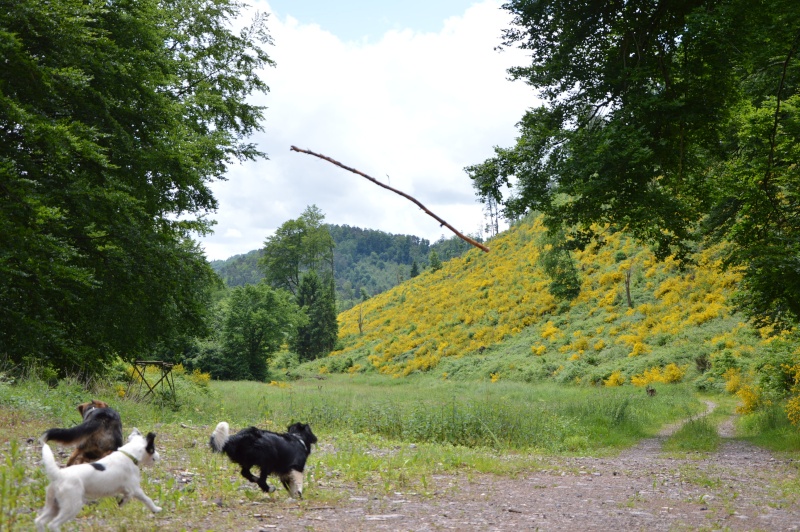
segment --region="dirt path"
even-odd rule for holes
[[[722,425],[719,432],[725,440],[718,452],[679,459],[667,457],[660,453],[662,443],[678,426],[667,427],[658,437],[650,439],[614,458],[573,458],[554,461],[552,469],[524,474],[514,478],[484,475],[459,476],[443,475],[432,478],[436,497],[424,498],[408,493],[397,493],[391,496],[354,496],[340,504],[315,508],[311,506],[303,508],[267,504],[253,514],[254,526],[245,530],[290,530],[345,531],[376,530],[409,531],[447,530],[570,530],[590,531],[626,530],[800,530],[800,502],[798,498],[798,464],[793,460],[775,458],[768,452],[732,438],[734,424],[730,421]]]

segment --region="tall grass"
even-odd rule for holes
[[[692,419],[686,423],[672,436],[666,441],[663,447],[663,451],[684,452],[713,452],[718,449],[720,442],[720,438],[715,425],[708,419],[704,417],[702,418]]]
[[[777,452],[793,452],[800,448],[800,431],[788,420],[784,407],[779,404],[773,404],[751,414],[744,416],[740,424],[740,428],[744,437],[756,444]]]
[[[315,430],[326,432],[346,431],[376,435],[398,441],[421,442],[512,450],[530,450],[552,453],[619,448],[655,431],[663,422],[696,412],[703,406],[681,387],[666,388],[656,398],[646,398],[642,389],[573,387],[545,384],[533,385],[513,382],[479,383],[450,382],[427,377],[388,380],[380,377],[358,376],[331,376],[323,380],[297,382],[285,387],[219,382],[211,387],[219,394],[221,411],[235,422],[280,427],[297,420],[311,423]]]

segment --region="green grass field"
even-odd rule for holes
[[[704,412],[706,406],[688,385],[660,385],[654,397],[648,397],[642,388],[571,386],[507,382],[485,383],[456,382],[423,376],[403,379],[361,375],[333,375],[288,383],[214,382],[202,386],[178,377],[176,395],[168,400],[143,402],[117,396],[121,386],[98,386],[90,393],[76,383],[62,382],[53,388],[36,379],[0,383],[0,422],[4,427],[0,468],[0,504],[3,510],[0,530],[29,530],[36,512],[42,506],[47,481],[38,464],[41,451],[37,438],[47,427],[72,425],[80,422],[75,405],[90,398],[104,399],[120,412],[126,433],[135,426],[143,431],[155,431],[162,462],[144,473],[145,490],[177,520],[208,514],[212,528],[226,526],[214,509],[265,496],[248,485],[225,456],[212,454],[206,442],[215,424],[225,419],[236,430],[251,425],[279,431],[295,420],[310,423],[320,442],[308,461],[305,496],[316,504],[334,503],[343,496],[342,485],[359,486],[372,491],[412,490],[424,494],[432,474],[457,472],[465,475],[489,472],[513,476],[523,471],[548,467],[548,459],[566,455],[598,456],[614,454],[644,438],[656,434],[663,425]],[[147,511],[137,502],[118,509],[114,501],[103,501],[83,511],[81,530],[108,529],[95,524],[111,518],[118,529],[137,529],[135,524]],[[674,451],[707,450],[713,427],[722,417],[712,416],[673,436]],[[286,498],[283,490],[269,497]],[[730,397],[726,412],[733,412]]]

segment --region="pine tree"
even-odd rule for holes
[[[338,326],[334,293],[334,288],[332,280],[322,281],[315,271],[311,270],[302,276],[297,295],[297,303],[308,318],[308,323],[298,329],[297,335],[292,344],[292,348],[299,356],[301,360],[313,360],[333,349],[338,335]]]
[[[419,273],[420,273],[418,264],[415,259],[412,264],[410,273],[410,277],[413,278],[419,275]]]
[[[442,268],[442,264],[440,259],[438,255],[435,250],[432,250],[429,255],[429,265],[432,271],[437,271]]]

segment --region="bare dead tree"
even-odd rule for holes
[[[482,244],[467,236],[462,234],[445,221],[429,210],[423,204],[413,197],[403,192],[391,187],[364,173],[354,168],[345,165],[327,156],[308,150],[298,148],[295,146],[291,146],[290,150],[311,155],[327,161],[339,167],[361,176],[371,181],[379,186],[387,189],[406,198],[414,203],[426,213],[438,221],[442,226],[446,227],[461,239],[482,250],[489,253],[489,248]]]
[[[627,303],[629,308],[633,308],[633,304],[631,296],[630,288],[632,271],[633,267],[632,262],[630,266],[625,273],[625,286],[627,299]]]

